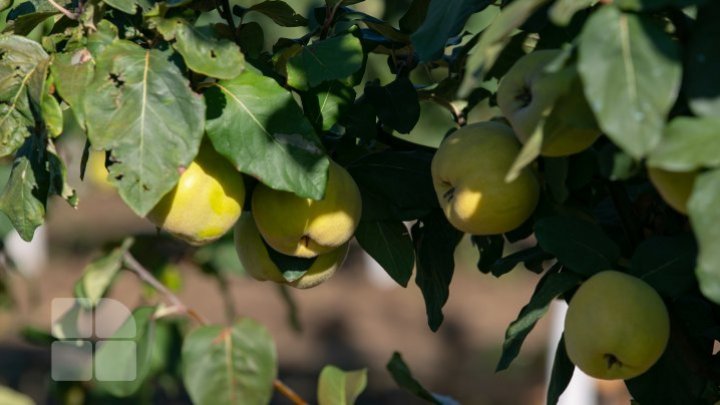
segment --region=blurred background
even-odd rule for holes
[[[267,327],[276,341],[281,379],[305,398],[314,402],[318,374],[324,365],[332,364],[345,370],[368,368],[368,386],[357,402],[361,404],[412,404],[421,402],[395,385],[385,366],[395,350],[400,352],[415,376],[428,390],[454,398],[462,404],[540,404],[545,403],[548,347],[555,347],[557,341],[549,341],[549,316],[540,320],[509,369],[495,374],[506,328],[528,301],[540,276],[520,267],[500,278],[480,273],[475,266],[478,253],[466,237],[457,249],[455,273],[442,327],[435,334],[428,328],[422,295],[412,279],[406,289],[397,285],[354,244],[343,268],[328,282],[311,290],[280,291],[274,284],[258,282],[244,275],[229,238],[210,250],[192,251],[174,241],[157,237],[156,228],[130,211],[104,179],[104,155],[93,152],[90,156],[85,182],[80,180],[80,165],[85,139],[69,113],[57,148],[68,166],[70,183],[77,189],[81,201],[77,210],[56,199],[48,205],[47,224],[37,232],[34,246],[16,258],[17,270],[0,269],[0,384],[26,394],[37,403],[59,404],[104,403],[146,403],[185,404],[190,402],[179,381],[178,336],[197,325],[181,318],[158,325],[158,365],[147,387],[132,399],[118,400],[97,392],[88,384],[62,385],[50,380],[50,303],[53,298],[72,297],[74,286],[88,263],[99,255],[103,246],[131,234],[146,235],[151,244],[135,243],[145,250],[167,255],[167,261],[153,267],[157,277],[176,291],[181,300],[214,323],[227,323],[236,316],[251,317]],[[421,101],[421,120],[411,133],[402,138],[435,147],[455,125],[449,112],[431,101]],[[161,300],[131,273],[123,271],[108,295],[132,308]],[[374,16],[395,22],[407,8],[411,0],[367,0],[353,7]],[[264,26],[266,50],[281,37],[298,37],[306,33],[305,29],[278,27],[259,13],[251,13],[245,23],[254,20]],[[393,80],[384,55],[371,54],[364,81],[377,80],[384,85]],[[629,403],[622,383],[598,385],[601,404]],[[411,78],[415,84],[432,84],[448,74],[446,67],[415,70]],[[487,120],[499,113],[485,100],[469,113],[468,122]],[[484,13],[468,21],[467,32],[478,32],[492,20],[493,13]],[[304,16],[320,1],[294,0],[287,3]],[[212,274],[192,263],[192,259],[221,267],[220,274]],[[12,232],[5,239],[6,246],[24,246]],[[289,404],[285,398],[274,395],[273,403]],[[533,241],[523,241],[506,249],[518,249]],[[0,173],[6,180],[10,167],[6,163]],[[247,7],[256,1],[233,1]],[[484,83],[492,91],[496,82]]]

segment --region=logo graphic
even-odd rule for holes
[[[111,299],[100,299],[94,307],[90,299],[57,298],[52,300],[51,311],[52,335],[58,340],[53,342],[51,350],[51,378],[56,381],[88,381],[92,379],[99,381],[134,381],[137,377],[137,348],[134,340],[137,330],[134,318],[128,308],[118,301]]]

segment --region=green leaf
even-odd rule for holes
[[[666,7],[685,7],[705,3],[709,0],[617,0],[615,3],[619,8],[634,11],[645,11],[662,9]]]
[[[565,348],[564,336],[561,336],[557,346],[553,363],[547,395],[547,405],[556,405],[561,395],[565,390],[571,381],[575,368],[574,364],[570,361]]]
[[[406,287],[413,271],[415,259],[412,240],[406,226],[400,221],[361,221],[355,233],[355,237],[362,248],[376,261],[380,264],[383,268],[399,285]]]
[[[302,197],[320,199],[324,195],[329,161],[316,134],[289,92],[284,89],[272,79],[247,70],[233,80],[219,82],[205,92],[208,107],[207,132],[216,150],[230,160],[237,169],[259,179],[271,188],[292,192]]]
[[[483,81],[483,77],[494,65],[502,51],[508,43],[515,31],[538,9],[548,0],[516,0],[504,8],[501,13],[482,34],[478,42],[471,51],[465,65],[466,74],[457,93],[462,97],[467,97],[476,86]]]
[[[611,269],[620,257],[620,249],[611,238],[605,234],[601,228],[590,222],[570,217],[555,216],[542,218],[535,223],[535,234],[539,244],[543,250],[556,256],[559,262],[571,270],[585,276],[590,276],[600,271]]]
[[[543,270],[535,271],[534,265],[553,258],[552,255],[544,251],[538,246],[528,248],[518,251],[496,261],[487,267],[485,272],[489,272],[496,277],[499,277],[515,269],[520,263],[524,263],[527,269],[539,273]]]
[[[81,302],[87,302],[94,306],[98,304],[101,298],[103,298],[113,282],[117,273],[122,269],[123,263],[123,257],[133,243],[133,238],[128,238],[119,246],[107,252],[87,265],[83,271],[83,275],[78,281],[75,286],[75,296],[78,298],[86,298]]]
[[[385,367],[390,373],[397,385],[418,397],[433,404],[440,405],[458,405],[459,403],[448,397],[435,394],[431,392],[424,387],[413,377],[412,373],[399,352],[394,352],[391,358]]]
[[[558,0],[552,4],[549,13],[550,20],[555,24],[561,26],[567,26],[570,22],[573,16],[579,11],[588,8],[597,1],[595,0]]]
[[[567,158],[551,158],[547,157],[543,159],[544,167],[544,177],[549,190],[554,200],[560,203],[564,203],[569,196],[569,192],[566,183],[568,177],[569,163]]]
[[[222,79],[231,79],[236,77],[244,70],[244,58],[238,46],[232,41],[218,37],[211,26],[199,27],[192,26],[188,21],[181,18],[173,18],[166,20],[158,20],[157,28],[166,40],[175,40],[173,46],[182,56],[188,67],[192,70],[210,77]]]
[[[425,303],[429,326],[432,331],[437,331],[444,318],[442,309],[449,296],[449,287],[454,271],[454,250],[464,234],[452,226],[447,220],[441,210],[436,210],[421,219],[412,228],[412,238],[414,242],[417,260],[416,283],[422,292]]]
[[[26,141],[16,154],[11,174],[7,184],[0,195],[0,211],[6,214],[21,237],[26,241],[32,240],[35,229],[41,225],[44,221],[46,206],[50,185],[50,174],[46,165],[47,159],[42,141],[38,141],[36,136],[26,139]]]
[[[99,347],[96,348],[94,361],[95,375],[98,380],[96,383],[100,389],[118,397],[127,397],[138,391],[145,381],[150,371],[155,341],[155,307],[138,307],[109,339],[99,341]]]
[[[458,0],[450,2],[443,0],[431,0],[424,21],[411,36],[411,40],[421,63],[441,59],[448,39],[459,34],[470,15],[487,7],[493,1],[481,0]]]
[[[17,35],[26,36],[32,32],[37,27],[49,18],[59,14],[59,12],[55,10],[52,11],[29,13],[20,16],[9,24],[6,30],[12,32]]]
[[[73,113],[81,127],[85,128],[85,117],[83,99],[85,90],[90,83],[93,77],[94,70],[91,53],[84,48],[71,53],[58,53],[54,55],[50,68],[50,72],[56,87],[57,92],[64,101],[71,106]]]
[[[414,33],[422,24],[426,18],[430,3],[430,0],[413,0],[408,9],[399,21],[399,26],[401,31],[407,33]]]
[[[479,258],[477,264],[477,268],[483,273],[487,273],[491,272],[495,263],[502,258],[504,246],[504,238],[500,235],[481,236],[477,235],[472,235],[471,238],[472,243],[477,247],[479,254]],[[493,275],[499,276],[500,274],[493,273]]]
[[[277,374],[277,363],[275,346],[272,337],[266,329],[255,321],[246,318],[234,323],[231,328],[217,325],[200,327],[189,334],[185,339],[182,350],[183,370],[183,379],[193,403],[200,405],[229,404],[241,403],[249,405],[264,405],[270,402],[273,390],[273,382]]]
[[[337,123],[339,119],[349,111],[353,104],[356,94],[353,88],[339,81],[330,81],[322,84],[301,94],[302,104],[306,115],[317,130],[328,131]]]
[[[317,257],[307,258],[298,257],[287,255],[277,251],[268,245],[263,238],[263,242],[266,248],[271,261],[277,266],[286,281],[291,282],[295,281],[304,276],[314,263]]]
[[[631,259],[630,273],[642,279],[654,288],[661,294],[670,298],[674,298],[690,290],[696,283],[695,277],[692,271],[696,266],[697,247],[691,235],[679,235],[677,236],[656,236],[645,240],[639,245]]]
[[[685,69],[686,87],[685,91],[689,100],[690,107],[695,114],[700,116],[717,117],[720,113],[720,79],[716,73],[720,70],[720,50],[713,39],[720,37],[720,25],[716,23],[720,18],[720,4],[716,1],[711,1],[705,5],[698,8],[697,19],[693,26],[690,42],[685,49],[687,60]]]
[[[397,77],[394,81],[384,86],[380,86],[374,83],[368,83],[365,88],[365,95],[370,101],[377,113],[378,117],[384,125],[401,133],[406,134],[410,132],[416,125],[420,117],[420,106],[417,92],[411,81],[406,77]]]
[[[0,37],[0,157],[8,156],[17,150],[30,135],[35,124],[35,120],[31,105],[40,106],[48,64],[48,55],[38,43],[23,37],[10,35]]]
[[[440,206],[433,187],[430,166],[433,155],[428,152],[417,150],[415,151],[384,151],[370,154],[356,160],[347,166],[348,170],[360,188],[363,201],[363,210],[362,217],[364,221],[385,220],[413,220],[425,215]]]
[[[545,126],[546,119],[541,119],[540,123],[528,140],[523,145],[516,158],[505,177],[505,182],[510,182],[514,181],[522,174],[524,169],[535,161],[540,156],[544,135],[543,127]]]
[[[324,367],[319,376],[317,391],[318,405],[350,405],[355,403],[355,401],[365,388],[367,384],[367,370],[363,369],[351,371],[344,371],[332,365],[329,365]]]
[[[290,86],[302,90],[306,90],[326,81],[344,79],[356,72],[362,67],[363,59],[363,53],[360,40],[351,34],[345,34],[315,42],[303,48],[289,59],[287,65],[287,81]]]
[[[696,179],[692,194],[688,202],[689,217],[699,246],[698,262],[695,272],[702,293],[713,302],[720,303],[720,249],[717,249],[717,242],[720,237],[720,228],[716,225],[720,223],[720,212],[717,208],[720,203],[720,170],[716,169],[699,175]]]
[[[646,155],[660,141],[666,117],[678,94],[682,73],[677,43],[653,20],[643,15],[623,13],[613,6],[604,6],[590,17],[584,27],[580,39],[578,68],[584,84],[585,94],[602,130],[616,144],[634,158],[638,159]]]
[[[140,7],[143,9],[150,9],[152,6],[152,0],[105,0],[103,1],[112,7],[124,12],[128,14],[135,14],[137,8]]]
[[[55,97],[51,94],[51,86],[54,85],[53,80],[49,79],[45,81],[45,87],[42,95],[41,104],[41,115],[45,123],[45,125],[49,133],[53,137],[57,137],[62,133],[63,127],[63,112],[59,103]]]
[[[0,12],[7,10],[9,8],[13,5],[14,0],[0,0]]]
[[[203,135],[205,106],[201,97],[193,92],[177,67],[158,50],[147,50],[129,41],[116,40],[102,52],[97,61],[96,73],[83,98],[89,139],[94,148],[110,150],[113,163],[109,168],[109,180],[118,189],[121,197],[136,214],[144,217],[177,182],[180,169],[189,165],[196,155]]]
[[[46,150],[47,165],[49,180],[49,184],[48,193],[60,196],[64,199],[74,208],[76,208],[78,204],[78,197],[76,192],[69,184],[67,180],[67,170],[63,161],[60,157],[52,141],[48,139]]]
[[[8,405],[33,405],[36,403],[29,396],[13,390],[7,387],[0,386],[0,403]],[[12,1],[9,2],[12,3]]]
[[[537,322],[547,311],[552,301],[558,296],[566,292],[580,284],[581,278],[576,274],[571,272],[565,271],[559,273],[551,269],[538,283],[529,303],[522,308],[516,320],[511,323],[506,331],[502,354],[495,371],[500,371],[508,368],[511,363],[519,353],[522,345],[527,336],[532,330]],[[560,267],[556,264],[555,268]]]
[[[720,166],[720,124],[720,120],[716,117],[702,117],[698,118],[688,117],[677,117],[666,126],[663,139],[657,147],[652,150],[648,158],[648,166],[657,167],[672,171],[691,171],[695,169],[706,167],[716,167]]]
[[[305,26],[308,24],[308,20],[301,15],[296,13],[288,4],[283,1],[275,0],[267,0],[254,5],[247,9],[247,11],[255,11],[263,14],[271,19],[278,25],[286,27],[294,27]]]

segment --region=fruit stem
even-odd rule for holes
[[[306,405],[309,404],[296,393],[296,392],[286,385],[280,380],[276,379],[273,383],[274,388],[281,394],[287,398],[295,405]]]
[[[607,353],[603,355],[607,362],[608,368],[609,369],[613,368],[616,365],[622,365],[622,364],[617,357],[612,354],[608,353]]]

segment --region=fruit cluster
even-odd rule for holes
[[[450,134],[441,144],[432,162],[432,176],[438,200],[449,222],[459,230],[476,235],[494,235],[512,231],[531,217],[539,201],[540,181],[531,166],[526,167],[513,179],[508,179],[508,173],[519,155],[523,144],[540,139],[540,155],[550,157],[568,156],[589,148],[601,134],[583,94],[579,76],[575,66],[552,66],[563,57],[560,50],[542,50],[530,53],[519,59],[501,80],[497,93],[497,103],[508,125],[501,120],[478,123],[466,126]],[[644,281],[621,272],[608,270],[596,274],[582,284],[571,300],[565,323],[565,343],[568,356],[574,364],[591,376],[604,379],[628,379],[644,373],[659,359],[666,347],[670,331],[668,311],[658,293]],[[696,173],[673,173],[649,167],[648,175],[670,206],[684,213]]]
[[[274,190],[262,184],[255,188],[251,198],[252,212],[242,212],[246,193],[242,175],[209,145],[204,144],[195,160],[182,174],[176,187],[163,198],[147,217],[151,222],[169,233],[194,245],[202,245],[218,239],[234,227],[234,237],[237,254],[246,272],[257,280],[268,280],[304,289],[316,286],[331,277],[344,261],[348,248],[348,242],[355,232],[361,213],[361,202],[359,189],[347,171],[335,162],[330,162],[326,191],[323,200],[301,198],[289,192]],[[296,271],[282,273],[274,260],[296,260]]]

